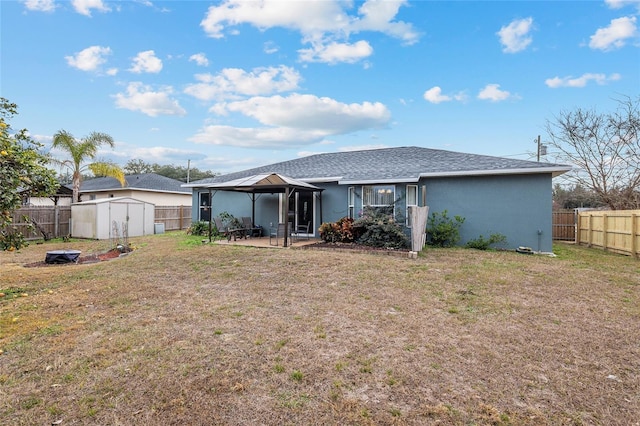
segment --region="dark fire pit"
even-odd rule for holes
[[[77,263],[80,255],[82,251],[76,250],[55,250],[53,251],[47,251],[45,259],[45,263],[50,264],[58,264],[73,263]]]

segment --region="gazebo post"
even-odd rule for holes
[[[288,222],[289,200],[289,186],[285,186],[285,191],[284,216],[285,216],[284,223],[284,242],[283,246],[288,247]]]
[[[209,224],[208,229],[209,243],[213,242],[212,241],[212,192],[210,187],[208,191],[209,199]]]

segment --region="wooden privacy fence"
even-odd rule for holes
[[[552,211],[552,236],[553,240],[566,241],[575,241],[576,233],[576,212],[573,210]]]
[[[595,247],[614,252],[638,257],[640,248],[640,210],[619,210],[617,211],[594,211],[582,212],[578,214],[577,231],[578,233],[576,241],[579,244]]]
[[[56,238],[66,236],[70,234],[71,206],[25,206],[15,211],[13,215],[13,223],[24,236],[29,240],[42,239],[43,236],[39,229],[29,230],[29,225],[34,221],[38,224],[39,228],[52,238]],[[191,224],[191,206],[156,206],[154,223],[163,223],[165,231],[187,229]]]
[[[12,222],[27,240],[42,239],[44,235],[39,231],[41,230],[49,236],[53,238],[69,235],[70,229],[69,227],[71,214],[71,210],[70,206],[30,206],[28,207],[22,207],[14,212]],[[37,224],[38,229],[29,230],[29,227],[32,223]]]
[[[164,223],[165,230],[180,230],[189,228],[191,224],[191,206],[155,206],[155,223]]]

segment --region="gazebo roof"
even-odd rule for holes
[[[275,173],[264,173],[236,179],[224,182],[219,182],[203,185],[202,187],[213,190],[233,191],[237,192],[256,193],[285,193],[287,189],[292,190],[323,191],[323,189],[308,183],[304,182],[282,175]]]

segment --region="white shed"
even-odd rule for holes
[[[71,236],[76,238],[103,239],[115,238],[116,231],[122,237],[124,225],[128,230],[128,236],[133,237],[154,234],[155,205],[147,202],[138,200],[128,197],[119,197],[93,200],[71,204]]]

